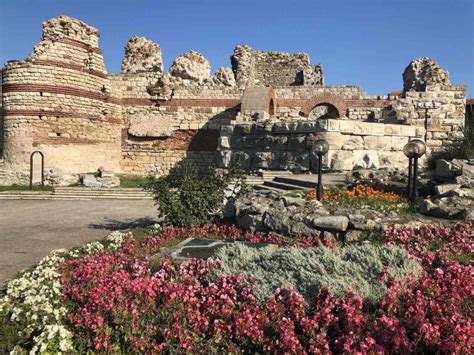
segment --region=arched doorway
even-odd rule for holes
[[[275,114],[275,105],[274,100],[275,99],[271,98],[269,104],[269,114],[272,116],[276,115]]]
[[[308,118],[312,120],[321,119],[326,119],[337,118],[339,117],[339,113],[336,107],[330,104],[324,103],[321,104],[316,106],[309,112]]]

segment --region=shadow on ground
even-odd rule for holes
[[[158,223],[157,219],[147,217],[145,218],[141,218],[131,221],[123,221],[111,219],[106,221],[102,223],[96,223],[98,224],[93,223],[88,225],[89,228],[97,229],[110,230],[112,231],[117,230],[122,230],[135,228],[142,227],[146,227]]]

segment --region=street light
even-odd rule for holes
[[[314,152],[315,152],[318,158],[318,172],[317,195],[317,199],[320,200],[322,199],[322,189],[323,191],[322,182],[322,166],[323,162],[322,160],[323,156],[327,153],[329,149],[329,145],[327,141],[323,139],[318,139],[320,140],[315,141],[313,145]]]
[[[416,202],[417,196],[417,186],[418,164],[418,159],[425,154],[426,150],[426,146],[423,140],[415,139],[410,141],[404,146],[403,151],[405,155],[409,158],[408,179],[407,193],[409,198],[412,203]]]

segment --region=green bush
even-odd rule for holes
[[[152,192],[157,203],[159,212],[164,224],[185,227],[193,225],[200,225],[212,223],[221,215],[224,206],[225,198],[233,197],[237,193],[229,191],[229,187],[233,184],[243,187],[239,191],[240,194],[244,191],[241,172],[237,164],[234,164],[232,168],[226,173],[219,173],[214,167],[210,167],[205,171],[201,171],[194,165],[186,161],[182,161],[170,170],[169,175],[157,178],[149,177],[147,182],[143,185],[145,189]]]
[[[258,249],[247,246],[241,242],[223,247],[217,251],[216,256],[221,262],[221,268],[216,272],[224,274],[233,274],[244,273],[248,279],[252,276],[256,278],[255,289],[257,295],[262,301],[272,294],[276,288],[287,288],[292,287],[299,292],[310,302],[318,289],[327,288],[337,296],[341,297],[349,290],[373,303],[385,295],[388,291],[386,282],[379,277],[385,272],[397,280],[404,281],[412,274],[417,277],[422,269],[416,262],[409,258],[404,250],[396,247],[377,246],[367,243],[332,249],[321,247],[314,249],[301,249],[285,247],[276,248],[268,247]]]
[[[456,158],[459,159],[474,159],[474,116],[471,111],[468,115],[467,111],[464,132],[463,136],[455,139],[448,145],[444,146],[442,150],[437,152],[432,153],[428,159],[428,165],[430,169],[434,169],[436,166],[436,161],[439,159],[451,160]]]

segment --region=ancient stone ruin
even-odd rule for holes
[[[303,53],[261,52],[246,46],[237,46],[231,58],[231,68],[219,68],[212,76],[209,62],[201,53],[190,51],[176,58],[168,72],[164,72],[160,46],[142,37],[132,37],[126,45],[121,74],[109,74],[106,70],[100,47],[98,30],[76,19],[60,16],[43,23],[43,36],[26,60],[7,62],[2,71],[3,134],[0,143],[3,159],[0,164],[0,184],[28,183],[31,152],[40,151],[44,154],[47,183],[68,184],[77,181],[80,174],[95,172],[100,166],[109,173],[131,175],[164,174],[178,161],[187,159],[201,166],[217,163],[221,167],[227,167],[234,157],[241,159],[243,167],[250,171],[264,169],[306,172],[315,168],[315,157],[312,151],[312,142],[319,138],[327,139],[331,147],[324,163],[334,170],[349,170],[355,168],[407,167],[402,151],[404,144],[414,137],[426,140],[429,154],[462,133],[465,113],[465,87],[450,84],[447,72],[430,58],[419,58],[410,63],[403,75],[403,91],[381,96],[370,96],[357,86],[325,86],[322,65],[310,65],[309,55]]]

